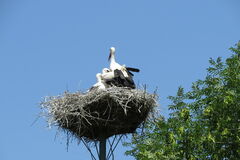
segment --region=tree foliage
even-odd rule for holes
[[[207,77],[203,80],[199,80],[192,84],[191,90],[185,93],[182,87],[179,88],[176,96],[170,96],[169,99],[173,102],[169,106],[170,116],[167,120],[162,116],[147,122],[144,134],[135,134],[132,138],[131,143],[126,144],[132,147],[132,150],[126,152],[126,154],[131,155],[140,160],[205,160],[209,159],[218,160],[234,160],[240,159],[240,43],[234,48],[229,49],[234,53],[223,62],[221,58],[213,59],[209,59],[210,66],[207,70]]]

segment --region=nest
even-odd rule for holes
[[[147,93],[146,90],[123,88],[124,87],[113,87],[103,91],[95,90],[85,93],[78,92],[74,93],[65,92],[63,95],[57,96],[46,97],[41,104],[42,109],[45,116],[47,116],[48,122],[51,125],[55,125],[74,136],[80,139],[83,138],[94,141],[96,141],[110,137],[114,135],[125,134],[130,133],[134,133],[141,123],[145,121],[148,116],[154,109],[157,105],[157,95]]]

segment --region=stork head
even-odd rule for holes
[[[112,57],[115,55],[115,48],[113,47],[110,48],[110,53],[108,59],[109,61],[111,58]]]
[[[106,68],[103,68],[102,73],[106,73],[110,72],[110,69]]]
[[[115,48],[113,47],[110,48],[110,53],[115,53]]]

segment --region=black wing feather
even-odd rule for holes
[[[136,68],[128,67],[125,68],[129,71],[136,72],[140,72],[140,70]]]

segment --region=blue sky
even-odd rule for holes
[[[38,105],[43,96],[54,95],[59,95],[67,89],[73,92],[79,90],[84,91],[96,82],[95,75],[104,67],[108,67],[107,59],[110,46],[116,47],[116,57],[119,63],[134,67],[140,68],[141,72],[135,75],[135,82],[141,84],[147,84],[150,93],[158,86],[159,102],[159,112],[167,116],[167,106],[169,102],[166,97],[176,93],[178,86],[189,88],[192,82],[204,78],[209,57],[215,58],[219,56],[225,58],[230,55],[228,48],[234,45],[240,38],[240,0],[203,0],[199,1],[187,0],[171,0],[167,1],[159,0],[123,0],[119,1],[109,0],[98,1],[94,0],[72,0],[68,1],[58,0],[43,0],[39,1],[29,0],[0,0],[0,86],[1,90],[0,95],[1,99],[0,104],[1,111],[0,120],[1,124],[0,141],[0,160],[32,160],[53,159],[64,160],[68,159],[75,160],[82,160],[91,159],[83,145],[78,145],[74,142],[70,145],[68,153],[66,149],[64,134],[59,136],[54,140],[56,129],[49,130],[45,121],[41,119],[31,126],[40,111]],[[126,149],[120,145],[115,153],[115,159],[120,160],[132,160],[135,158],[123,156]]]

